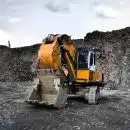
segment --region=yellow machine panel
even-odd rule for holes
[[[102,81],[102,74],[103,73],[94,71],[88,70],[77,70],[77,80],[85,80],[98,81]]]
[[[102,81],[102,77],[103,79],[102,74],[101,72],[100,72],[94,72],[94,80],[97,81]]]
[[[90,71],[88,70],[77,70],[77,79],[89,80]]]

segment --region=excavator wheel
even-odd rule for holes
[[[89,101],[88,102],[88,104],[94,104],[92,105],[97,104],[98,104],[99,99],[100,95],[100,91],[98,87],[96,86],[93,86],[89,87],[89,89],[87,89],[84,95],[85,100]]]
[[[38,83],[37,88],[34,88],[33,91],[30,96],[28,101],[27,102],[31,104],[37,105],[41,105],[45,106],[43,105],[51,106],[57,108],[62,108],[66,106],[67,96],[67,87],[66,87],[61,83],[61,79],[60,76],[58,76],[53,72],[48,71],[43,69],[39,69],[41,70],[38,70],[39,84]]]
[[[94,86],[90,87],[88,95],[88,103],[91,104],[98,104],[99,99],[100,95],[100,92],[98,87],[96,86],[92,87]]]

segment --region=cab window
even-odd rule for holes
[[[93,64],[93,59],[94,55],[95,54],[91,53],[90,58],[90,66],[94,65]]]

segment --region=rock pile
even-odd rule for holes
[[[35,66],[34,65],[34,61],[33,57],[37,52],[38,49],[40,45],[37,44],[32,46],[19,48],[9,48],[5,46],[0,46],[0,81],[4,82],[10,81],[8,82],[19,81],[25,81],[32,80],[35,75],[34,70]]]
[[[86,35],[84,38],[84,46],[88,46],[96,48],[99,51],[96,51],[98,57],[97,58],[97,69],[101,71],[105,74],[105,80],[109,83],[106,85],[112,89],[120,88],[121,89],[126,89],[130,88],[130,48],[130,29],[128,26],[127,28],[110,32],[103,32],[95,31],[91,33],[86,34]]]
[[[87,35],[83,38],[85,39],[80,39],[74,40],[74,41],[78,47],[79,46],[94,47],[96,51],[97,57],[97,70],[102,71],[105,75],[105,81],[107,81],[108,82],[107,87],[114,89],[120,88],[121,89],[126,89],[130,88],[130,78],[129,80],[130,74],[130,27],[127,27],[127,28],[110,32],[103,32],[95,31],[91,33],[85,34]],[[32,80],[35,75],[34,73],[35,69],[34,61],[33,58],[37,51],[40,46],[40,44],[36,44],[36,45],[26,47],[16,48],[9,48],[5,46],[0,46],[0,81],[25,81]]]

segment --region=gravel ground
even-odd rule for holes
[[[103,90],[101,96],[102,94],[102,98],[100,100],[100,104],[96,105],[89,105],[82,100],[80,99],[75,98],[71,99],[68,99],[68,104],[66,108],[58,110],[56,109],[41,107],[36,107],[28,104],[24,102],[24,99],[26,99],[31,88],[33,84],[33,83],[25,82],[27,83],[24,82],[20,83],[1,83],[0,86],[0,130],[90,130],[103,130],[101,129],[110,130],[129,130],[130,128],[130,91],[125,92],[121,91]]]

